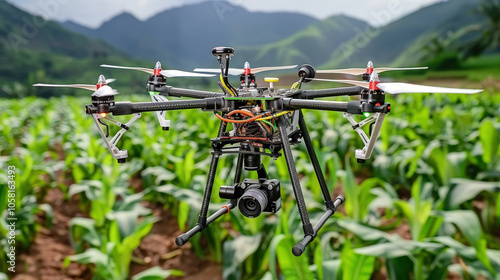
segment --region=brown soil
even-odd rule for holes
[[[11,280],[68,280],[72,279],[81,280],[88,280],[92,278],[92,272],[90,267],[75,263],[71,263],[67,269],[63,269],[63,262],[66,257],[75,253],[70,244],[69,233],[69,222],[71,218],[88,216],[81,212],[78,205],[79,202],[77,196],[65,201],[63,192],[57,188],[49,189],[45,198],[45,202],[51,205],[54,213],[53,225],[49,228],[45,227],[45,214],[37,216],[37,222],[41,227],[34,241],[28,250],[19,254],[16,266],[16,272],[10,274]],[[165,269],[176,269],[185,272],[185,277],[174,277],[170,279],[222,279],[222,266],[209,260],[201,260],[190,247],[189,243],[180,248],[174,242],[175,237],[181,233],[177,224],[177,220],[173,217],[159,205],[153,205],[153,211],[155,216],[162,219],[153,226],[152,231],[143,240],[139,248],[134,251],[134,257],[144,264],[131,263],[130,270],[130,275],[134,275],[151,267],[158,265]]]
[[[39,231],[34,241],[28,251],[20,254],[16,266],[16,272],[10,275],[12,280],[28,280],[37,279],[48,280],[87,279],[91,278],[91,271],[83,265],[75,263],[71,263],[67,269],[63,269],[63,261],[66,256],[71,255],[75,253],[70,244],[68,227],[70,219],[73,217],[83,216],[78,207],[78,201],[75,197],[68,201],[64,201],[64,196],[61,190],[57,188],[53,188],[48,191],[45,201],[52,206],[54,214],[53,226],[49,228],[44,227],[46,223],[43,215],[38,216],[40,224],[44,226]]]
[[[133,256],[138,259],[142,260],[145,264],[132,263],[130,269],[130,274],[134,275],[151,267],[155,266],[159,266],[165,269],[178,269],[186,274],[182,277],[172,277],[172,279],[185,279],[196,280],[213,279],[215,280],[222,279],[222,267],[210,260],[201,260],[190,247],[190,242],[179,248],[175,243],[175,238],[182,233],[178,226],[178,221],[160,206],[147,207],[154,209],[154,216],[162,219],[154,225],[152,231],[142,241],[139,247],[134,252]]]

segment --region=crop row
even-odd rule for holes
[[[486,93],[478,96],[426,95],[397,96],[384,125],[372,159],[364,165],[353,163],[354,150],[363,144],[339,113],[306,111],[305,117],[331,192],[346,194],[344,210],[332,216],[302,257],[293,257],[290,249],[301,237],[300,217],[296,208],[284,159],[265,160],[270,177],[282,181],[283,209],[275,215],[263,215],[254,219],[245,218],[236,211],[216,222],[190,243],[201,258],[209,253],[212,259],[223,264],[225,279],[369,279],[374,274],[385,271],[391,279],[445,279],[450,272],[470,279],[481,275],[491,279],[500,276],[500,242],[498,238],[500,221],[500,136],[500,96]],[[70,221],[70,239],[76,254],[66,258],[65,265],[73,261],[92,265],[95,279],[128,279],[132,253],[157,220],[142,202],[160,203],[176,217],[180,228],[184,229],[196,223],[210,159],[210,140],[217,131],[218,121],[209,114],[196,111],[167,113],[173,124],[169,132],[161,131],[153,114],[144,114],[118,145],[129,152],[129,162],[119,166],[105,148],[92,120],[83,111],[84,99],[65,97],[56,99],[1,100],[0,109],[0,182],[6,179],[7,166],[17,166],[16,183],[17,245],[20,250],[28,249],[40,225],[35,222],[37,213],[44,212],[50,223],[52,210],[43,200],[49,188],[60,188],[68,199],[76,195],[88,218],[76,217]],[[304,146],[300,145],[293,150],[312,222],[320,218],[324,207],[320,190]],[[226,156],[220,160],[215,186],[227,185],[232,179],[236,157]],[[183,272],[155,267],[132,279],[163,279]],[[7,258],[6,227],[2,222],[0,239],[5,252],[0,255],[0,266],[4,272]],[[7,188],[0,189],[0,211],[5,221]],[[132,179],[140,179],[142,186],[138,191],[131,186]],[[213,195],[214,211],[222,202],[217,195]],[[206,239],[207,249],[201,246],[200,238]]]

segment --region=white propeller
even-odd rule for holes
[[[216,75],[197,73],[189,72],[178,70],[163,70],[159,73],[166,77],[209,77],[213,77]]]
[[[218,74],[221,73],[221,69],[213,68],[196,68],[192,71],[197,72],[216,73]],[[245,72],[241,69],[234,68],[230,68],[228,69],[228,73],[229,75],[233,75],[235,76],[243,74]]]
[[[99,97],[119,94],[119,92],[113,89],[110,86],[106,85],[117,80],[115,79],[107,79],[102,75],[100,75],[98,81],[97,85],[81,84],[71,84],[67,85],[55,84],[44,84],[38,83],[33,85],[33,86],[42,87],[64,87],[84,89],[87,90],[94,91],[94,92],[91,96]],[[99,87],[98,89],[98,85],[102,85]]]
[[[350,68],[348,69],[324,70],[317,70],[316,73],[323,74],[341,74],[360,75],[365,74],[368,70],[364,68]],[[389,71],[410,70],[424,70],[429,68],[427,67],[416,67],[412,68],[374,68],[374,71],[381,73],[382,72]]]
[[[322,70],[317,70],[316,73],[325,74],[340,74],[361,75],[367,73],[371,74],[373,72],[377,72],[379,73],[387,71],[413,70],[423,70],[428,69],[428,67],[424,67],[402,68],[392,68],[386,67],[374,68],[373,62],[369,61],[367,65],[367,68],[352,68],[344,69]]]
[[[215,75],[188,72],[177,70],[161,70],[161,65],[158,61],[154,69],[145,68],[139,67],[133,67],[117,66],[104,64],[99,66],[103,67],[120,69],[135,70],[145,72],[151,75],[155,74],[155,70],[159,69],[160,71],[159,73],[164,76],[168,78],[177,77],[212,77]]]
[[[92,91],[95,91],[96,89],[96,85],[77,84],[66,85],[50,84],[45,84],[37,83],[39,84],[35,84],[32,86],[41,87],[62,87],[77,88],[84,89]]]
[[[266,71],[284,70],[296,68],[299,65],[292,65],[288,66],[268,67],[264,67],[252,68],[250,72],[254,74]],[[220,73],[222,69],[210,68],[196,68],[192,71],[199,72],[216,73]],[[245,73],[245,69],[231,68],[228,69],[228,74],[236,76],[241,75]]]
[[[72,84],[68,85],[52,84],[46,84],[38,83],[33,85],[33,86],[42,87],[64,87],[77,88],[84,89],[92,91],[95,91],[97,87],[96,85],[82,84]],[[117,79],[106,79],[105,82],[107,84],[114,82]]]
[[[154,69],[145,68],[139,67],[132,67],[118,66],[103,64],[104,65],[100,65],[100,67],[114,68],[119,69],[136,70],[145,72],[151,75],[154,74]]]
[[[475,94],[483,91],[484,90],[468,89],[449,88],[443,87],[425,86],[406,83],[378,83],[377,87],[386,92],[390,94],[411,93],[442,93],[465,94]],[[366,88],[369,88],[369,82],[346,80],[341,80],[319,79],[311,79],[309,80],[323,81],[343,83],[351,84]]]

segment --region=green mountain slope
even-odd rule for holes
[[[237,56],[235,56],[235,62],[240,62],[247,59],[252,65],[259,66],[275,65],[298,64],[308,63],[315,65],[322,64],[328,56],[344,42],[349,40],[355,36],[357,29],[364,30],[368,24],[365,22],[341,15],[331,17],[322,21],[312,24],[296,33],[292,36],[274,43],[267,44],[259,46],[245,46],[237,48]]]
[[[104,23],[98,28],[91,31],[83,29],[72,23],[64,25],[69,28],[103,40],[123,50],[132,56],[142,58],[159,60],[186,69],[190,67],[203,66],[213,61],[210,51],[213,47],[227,45],[259,45],[280,40],[292,35],[303,27],[318,21],[312,17],[298,13],[276,12],[271,13],[255,12],[250,12],[243,8],[223,1],[207,1],[199,3],[166,10],[144,21],[140,21],[130,14],[124,13]]]
[[[422,9],[390,24],[379,29],[370,41],[365,44],[360,45],[353,41],[348,42],[335,51],[323,67],[358,66],[366,65],[367,61],[372,60],[378,65],[384,64],[385,65],[395,64],[402,65],[415,63],[417,53],[428,43],[430,39],[436,36],[446,37],[472,24],[480,23],[482,19],[480,15],[470,13],[476,7],[481,0],[449,0],[451,1],[441,2]]]
[[[56,22],[50,21],[46,21],[40,17],[32,15],[19,9],[3,0],[0,0],[0,44],[13,51],[28,50],[40,52],[50,52],[71,57],[78,58],[93,56],[103,56],[116,49],[110,47],[102,41],[91,39],[66,29]]]
[[[39,82],[68,84],[69,83],[80,83],[91,84],[96,83],[99,74],[104,74],[109,78],[118,78],[118,81],[112,85],[122,93],[145,93],[145,84],[147,80],[147,74],[131,71],[123,71],[98,67],[102,64],[129,65],[133,66],[154,67],[154,62],[131,58],[116,48],[100,40],[87,37],[69,30],[54,21],[45,21],[39,17],[30,14],[4,1],[0,0],[0,96],[9,96],[30,95],[47,96],[69,94],[90,94],[86,91],[70,89],[32,88],[32,84]],[[174,79],[171,84],[193,84],[207,82],[187,79]]]

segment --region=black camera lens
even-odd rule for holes
[[[238,203],[239,209],[241,213],[245,216],[249,218],[254,218],[259,216],[264,210],[267,206],[268,202],[267,193],[259,189],[253,188],[249,188],[241,197]]]
[[[244,162],[245,170],[250,171],[255,171],[260,169],[261,165],[261,156],[258,154],[248,154],[244,155]]]

